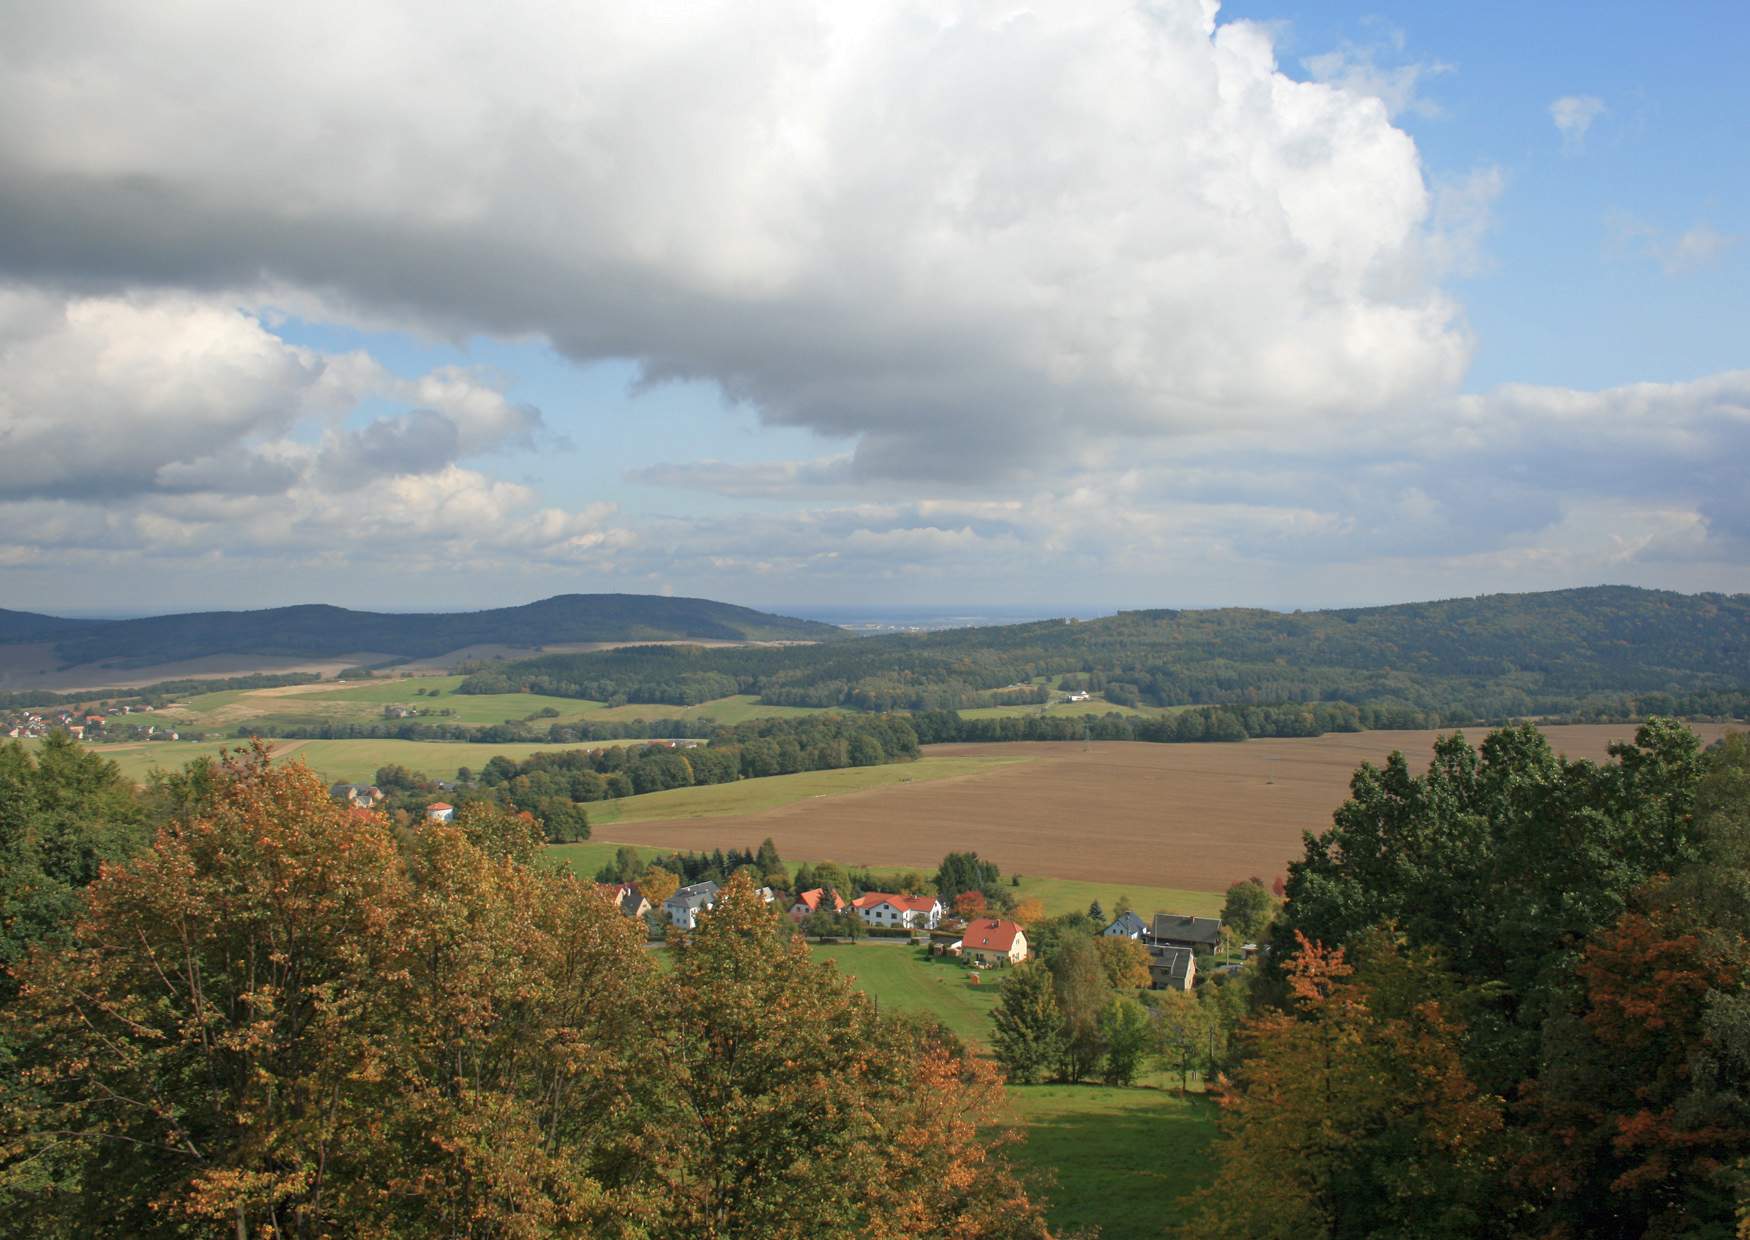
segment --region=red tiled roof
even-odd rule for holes
[[[441,811],[452,810],[454,807],[448,803],[440,802],[436,802],[430,804],[426,807],[428,811]]]
[[[914,896],[877,892],[866,892],[851,904],[860,910],[869,909],[885,902],[904,912],[928,913],[937,903],[936,898],[929,896]]]
[[[996,952],[1006,954],[1012,950],[1017,935],[1023,930],[1016,922],[1001,919],[979,918],[968,924],[962,939],[964,949]]]
[[[796,903],[803,905],[810,911],[817,911],[825,901],[828,893],[825,888],[816,888],[800,893],[796,896]],[[844,908],[844,901],[833,891],[832,896],[832,905],[835,910]]]

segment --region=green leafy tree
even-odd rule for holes
[[[1041,962],[1031,959],[1009,970],[994,1014],[993,1051],[1009,1082],[1028,1085],[1046,1079],[1059,1065],[1064,1034],[1063,1016],[1058,1006],[1051,973]]]
[[[1230,886],[1227,890],[1221,917],[1225,927],[1231,927],[1241,942],[1254,942],[1262,938],[1275,917],[1278,905],[1273,895],[1258,878],[1250,878]]]
[[[1047,962],[1052,976],[1055,996],[1064,1021],[1064,1035],[1061,1058],[1061,1074],[1072,1083],[1084,1080],[1095,1071],[1105,1051],[1100,1028],[1100,1016],[1111,1000],[1111,987],[1100,955],[1092,938],[1085,934],[1066,935]]]
[[[1148,1012],[1136,1000],[1124,997],[1115,997],[1101,1014],[1099,1020],[1099,1034],[1105,1049],[1105,1056],[1101,1068],[1102,1079],[1109,1085],[1127,1086],[1133,1083],[1148,1051],[1153,1036]]]

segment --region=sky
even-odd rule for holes
[[[381,610],[492,607],[573,591],[674,592],[796,612],[828,607],[1036,608],[1047,614],[1124,606],[1353,605],[1607,583],[1743,593],[1750,582],[1750,11],[1740,3],[1473,5],[1156,1],[634,4],[60,3],[0,12],[0,607],[44,611],[146,611],[324,602]]]

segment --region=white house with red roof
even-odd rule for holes
[[[799,893],[788,911],[789,917],[795,922],[800,923],[813,914],[824,909],[829,912],[840,913],[848,906],[835,890],[818,887],[807,891]]]
[[[426,809],[426,817],[428,821],[439,823],[449,823],[453,819],[455,811],[453,806],[444,802],[429,803]]]
[[[963,959],[984,965],[998,965],[1016,963],[1026,959],[1029,949],[1023,928],[1016,922],[1004,919],[978,918],[968,924],[958,945]]]
[[[944,912],[940,902],[935,896],[916,896],[877,892],[866,892],[853,901],[851,906],[866,925],[879,928],[935,929]]]

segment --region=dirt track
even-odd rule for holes
[[[1217,891],[1251,874],[1270,879],[1301,853],[1301,832],[1322,830],[1345,798],[1353,769],[1363,760],[1382,761],[1393,749],[1403,749],[1417,771],[1425,767],[1436,732],[1373,732],[1297,740],[1254,740],[1239,744],[1175,745],[1112,742],[937,746],[929,751],[946,755],[987,754],[1030,759],[983,774],[810,800],[751,815],[603,827],[599,837],[619,842],[704,849],[752,844],[769,834],[785,857],[835,859],[854,864],[931,867],[949,850],[974,849],[1009,872]],[[1631,737],[1630,725],[1589,725],[1546,729],[1554,746],[1571,757],[1602,759],[1609,741]],[[1721,734],[1720,726],[1696,725],[1705,744]]]

